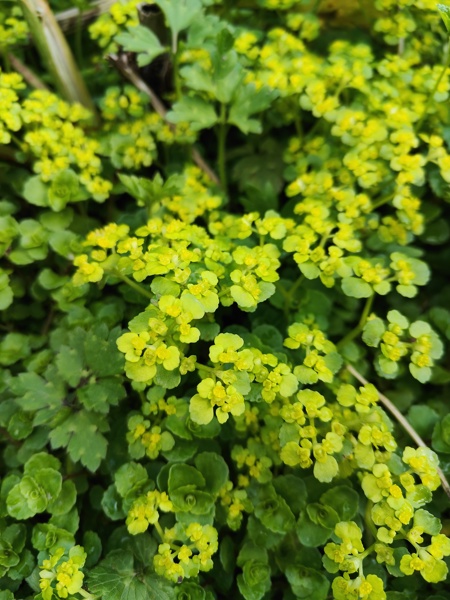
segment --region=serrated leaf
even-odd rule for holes
[[[218,122],[218,117],[213,106],[209,103],[197,96],[193,97],[184,96],[181,100],[177,102],[173,105],[172,110],[167,113],[167,120],[172,123],[188,123],[191,129],[195,131],[210,128]]]
[[[79,462],[93,472],[97,470],[101,462],[106,457],[107,443],[105,438],[99,430],[96,418],[91,414],[84,411],[80,411],[67,417],[63,422],[52,430],[49,437],[52,448],[66,447],[71,459],[76,462]]]
[[[257,91],[253,83],[249,85],[240,87],[232,105],[231,105],[228,117],[228,122],[237,126],[244,134],[253,133],[260,133],[262,129],[261,123],[257,120],[250,117],[267,109],[279,94],[277,92],[268,88],[263,88]]]
[[[116,341],[120,332],[119,327],[109,331],[106,325],[103,324],[87,332],[84,347],[85,358],[87,366],[97,375],[101,377],[105,377],[122,374],[124,367],[124,358],[122,353],[118,351]]]
[[[58,354],[55,361],[58,371],[63,379],[72,387],[76,387],[81,379],[83,370],[83,362],[82,358],[76,349],[65,346],[61,346],[59,349]]]
[[[44,379],[35,373],[22,373],[12,380],[10,386],[13,393],[19,397],[17,401],[22,408],[27,411],[35,411],[46,408],[51,409],[55,409],[60,407],[64,398],[64,390],[61,386],[57,386],[52,382],[48,382]]]
[[[176,37],[180,31],[185,29],[197,18],[198,14],[202,7],[202,4],[200,0],[178,0],[174,2],[171,0],[155,0],[155,4],[159,6],[164,13],[169,26],[174,36]]]
[[[169,583],[156,575],[147,571],[136,571],[132,554],[121,550],[117,550],[110,553],[98,566],[93,569],[88,577],[89,591],[105,600],[175,600],[175,591]]]
[[[124,32],[116,36],[115,41],[123,47],[126,51],[138,53],[137,62],[140,67],[150,64],[156,57],[165,52],[165,48],[162,46],[157,37],[150,29],[141,25],[138,25],[134,27],[128,27],[128,32]]]

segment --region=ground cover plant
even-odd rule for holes
[[[113,2],[21,0],[0,3],[0,369],[0,600],[218,600],[226,598],[289,600],[449,600],[448,575],[450,550],[450,362],[449,208],[450,194],[450,7],[427,0],[159,0],[142,6],[136,0]]]

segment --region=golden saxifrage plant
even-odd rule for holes
[[[427,0],[156,0],[145,5],[132,1],[69,4],[59,0],[21,0],[0,3],[0,310],[0,600],[221,600],[229,597],[247,600],[449,600],[450,514],[450,363],[449,209],[450,193],[450,7]]]

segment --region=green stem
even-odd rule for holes
[[[377,539],[377,530],[373,521],[371,514],[374,503],[370,499],[367,503],[366,508],[364,514],[364,523],[365,521],[367,535],[370,540],[369,547],[372,542]]]
[[[443,68],[434,86],[432,91],[429,95],[422,114],[419,120],[415,126],[415,133],[418,134],[420,130],[427,115],[430,105],[434,98],[434,94],[435,94],[442,79],[450,64],[450,37],[447,46],[446,57]]]
[[[143,296],[151,300],[155,299],[152,293],[146,290],[136,282],[131,279],[125,275],[120,274],[116,275],[125,283],[130,287]]]
[[[372,308],[373,303],[375,295],[376,294],[372,294],[367,300],[360,318],[358,325],[352,330],[340,341],[336,345],[339,350],[341,348],[351,341],[360,334],[363,329]]]
[[[226,105],[222,102],[220,110],[219,126],[218,139],[218,164],[219,176],[222,186],[226,193],[227,189],[226,157],[226,145],[227,129],[226,116],[227,118],[226,109]]]
[[[215,368],[204,365],[197,362],[196,361],[195,366],[196,368],[200,370],[204,370],[215,374]]]
[[[394,198],[396,194],[394,193],[393,193],[378,200],[377,202],[373,203],[371,208],[371,212],[388,203],[389,202]]]
[[[8,53],[6,48],[1,48],[0,51],[1,57],[2,55],[4,71],[7,73],[11,72],[11,64]]]
[[[287,320],[289,321],[289,312],[295,299],[296,294],[303,282],[305,277],[302,273],[294,283],[291,289],[285,295],[286,299],[284,312]]]
[[[154,526],[160,537],[163,542],[164,540],[164,532],[159,522],[156,522],[154,525]]]
[[[179,50],[178,45],[173,49],[172,56],[173,79],[173,83],[175,90],[176,96],[176,100],[180,100],[182,94],[181,83],[179,72]]]

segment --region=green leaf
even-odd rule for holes
[[[135,462],[129,462],[121,466],[116,472],[114,478],[116,488],[120,496],[124,498],[132,491],[137,490],[143,486],[148,480],[148,475],[146,470],[142,465]]]
[[[65,169],[56,174],[51,181],[50,187],[48,190],[48,204],[54,211],[59,212],[63,210],[69,202],[71,202],[79,200],[79,177],[72,169]],[[81,196],[81,198],[86,199],[85,197]]]
[[[321,503],[312,503],[307,505],[306,511],[311,521],[316,524],[320,525],[325,528],[330,529],[334,529],[334,528],[340,520],[339,514],[330,506],[325,505]]]
[[[418,404],[411,407],[407,415],[407,419],[408,421],[421,437],[428,439],[430,438],[435,425],[439,419],[438,413],[430,407],[424,404]]]
[[[77,498],[77,492],[76,487],[73,481],[69,480],[65,480],[62,485],[61,493],[51,502],[49,504],[47,508],[48,512],[55,515],[63,515],[67,513],[71,510],[75,503]]]
[[[385,326],[381,318],[374,318],[367,321],[363,329],[362,338],[365,344],[371,347],[378,347],[378,346],[385,331]]]
[[[28,336],[18,333],[10,333],[5,335],[0,343],[0,364],[4,366],[9,366],[27,357],[31,352],[30,343],[30,339]]]
[[[122,508],[122,502],[115,485],[111,484],[104,493],[101,502],[101,506],[106,515],[110,520],[114,521],[121,520],[125,519],[126,515],[125,511]]]
[[[429,381],[432,375],[432,371],[430,367],[419,367],[411,362],[409,365],[409,369],[413,377],[421,383],[425,383]]]
[[[49,437],[52,448],[57,448],[66,447],[70,457],[73,461],[78,462],[78,461],[92,472],[95,472],[106,455],[107,445],[106,439],[98,429],[98,420],[94,415],[83,411],[70,415],[61,423],[51,431]]]
[[[168,24],[171,30],[173,35],[176,39],[180,31],[186,29],[194,20],[198,18],[198,14],[202,7],[202,4],[200,0],[179,0],[175,3],[170,0],[155,0],[155,4],[159,6],[164,13]]]
[[[146,570],[137,572],[132,554],[121,550],[114,550],[99,565],[92,570],[88,576],[89,591],[105,600],[175,600],[175,592],[173,588],[167,581]]]
[[[33,475],[35,471],[42,469],[51,469],[59,471],[61,467],[61,462],[54,456],[46,452],[41,452],[34,454],[31,458],[27,460],[24,466],[24,474]]]
[[[249,117],[265,110],[270,106],[279,93],[264,87],[257,91],[253,84],[245,86],[241,86],[230,109],[228,117],[228,122],[237,126],[244,134],[253,133],[261,133],[262,129],[261,123],[257,120]]]
[[[61,407],[65,394],[65,390],[59,386],[58,387],[52,382],[48,382],[44,379],[35,373],[22,373],[11,381],[11,390],[15,395],[20,397],[20,405],[26,411],[35,411],[46,408],[51,409],[55,409]]]
[[[287,503],[294,514],[298,515],[300,511],[305,507],[307,496],[307,489],[303,480],[294,475],[284,475],[276,477],[273,481],[273,485],[277,493],[284,498]]]
[[[346,277],[342,279],[342,289],[345,295],[356,298],[368,298],[373,294],[372,289],[370,285],[366,282],[358,278],[354,277]]]
[[[439,12],[442,19],[447,30],[447,33],[450,34],[450,9],[447,5],[441,4],[437,4],[437,9]]]
[[[128,31],[121,33],[115,37],[115,41],[123,47],[125,51],[138,53],[137,60],[138,66],[142,67],[151,63],[156,57],[165,52],[165,48],[161,44],[156,35],[148,28],[141,25],[131,27],[127,27]]]
[[[83,371],[83,357],[79,354],[75,348],[71,348],[67,346],[61,346],[59,349],[58,354],[56,358],[55,363],[62,378],[72,387],[76,387],[81,379]]]
[[[191,420],[195,423],[199,425],[208,425],[213,419],[214,413],[210,400],[201,397],[200,395],[196,394],[191,398],[189,406],[189,411]]]
[[[165,277],[155,277],[152,282],[150,287],[152,292],[156,295],[160,296],[167,295],[173,296],[177,298],[179,295],[181,290],[180,285],[173,281]]]
[[[119,173],[118,176],[121,182],[129,193],[137,200],[139,206],[148,206],[166,197],[171,196],[180,192],[183,184],[183,177],[179,175],[172,175],[164,182],[160,174],[158,172],[152,180],[141,177]]]
[[[33,205],[41,207],[45,207],[49,206],[48,199],[48,187],[42,180],[40,176],[36,175],[31,177],[26,180],[22,190],[22,194],[23,198]]]
[[[87,366],[99,377],[107,377],[122,374],[124,367],[124,355],[117,349],[116,341],[121,332],[119,328],[115,328],[110,331],[104,323],[87,332],[84,347],[84,352]]]
[[[276,533],[286,533],[294,528],[295,521],[295,517],[284,498],[277,494],[272,486],[266,487],[261,492],[260,498],[254,504],[254,514],[267,529]]]
[[[450,454],[450,414],[447,414],[442,420],[436,423],[433,431],[432,438],[432,448],[438,452]]]
[[[211,494],[201,490],[198,490],[195,485],[186,485],[177,488],[176,490],[169,492],[169,496],[174,505],[175,511],[187,512],[191,515],[207,515],[214,509],[214,496]]]
[[[218,494],[219,490],[224,486],[228,479],[229,473],[228,467],[224,459],[216,453],[210,452],[203,452],[195,457],[195,465],[198,470],[203,476],[205,480],[205,489],[212,494]]]
[[[314,523],[309,516],[307,510],[302,510],[297,523],[296,533],[300,541],[304,546],[311,547],[316,547],[324,545],[332,534],[333,530],[318,523]]]
[[[429,324],[427,322],[423,321],[416,321],[412,323],[411,324],[409,328],[409,333],[410,333],[412,337],[417,338],[423,335],[427,335],[431,333],[431,328]]]
[[[217,123],[218,117],[214,107],[209,103],[197,96],[193,97],[183,96],[181,100],[177,102],[173,105],[172,110],[167,113],[167,120],[172,123],[188,123],[191,129],[195,131],[210,128]]]
[[[205,479],[199,470],[191,466],[183,464],[175,464],[170,468],[168,482],[168,488],[169,494],[175,492],[178,488],[190,485],[200,488],[204,488],[206,483]]]
[[[311,600],[325,600],[328,596],[330,584],[328,580],[323,574],[316,570],[300,565],[289,565],[286,569],[285,573],[294,594],[297,598]]]
[[[68,551],[74,544],[75,540],[73,534],[64,529],[59,528],[54,525],[46,523],[47,524],[40,523],[33,528],[32,539],[33,547],[40,551],[55,549],[58,547],[62,547]]]
[[[333,508],[339,516],[341,521],[349,521],[353,519],[357,513],[359,502],[359,495],[355,490],[347,486],[336,486],[321,495],[320,501],[322,504]]]
[[[436,536],[441,532],[442,524],[439,518],[435,517],[429,512],[423,509],[418,509],[414,514],[414,526],[422,529],[426,533],[432,536]]]
[[[87,410],[104,414],[108,413],[111,406],[117,405],[119,401],[126,397],[126,392],[123,386],[115,378],[103,379],[96,383],[91,383],[77,390],[77,396],[80,401]]]
[[[5,274],[0,272],[0,310],[4,310],[8,308],[12,304],[14,297],[12,290],[8,285],[9,283],[9,277]]]

